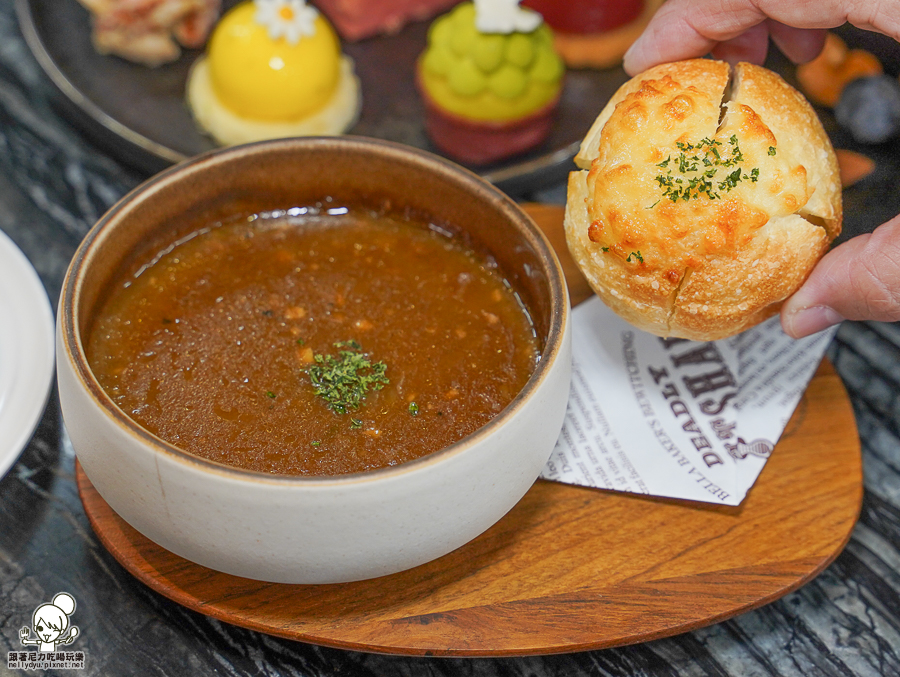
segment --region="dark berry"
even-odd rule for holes
[[[900,82],[886,74],[856,79],[846,85],[835,108],[835,114],[838,124],[847,130],[857,142],[868,144],[875,144],[883,142],[900,132]]]

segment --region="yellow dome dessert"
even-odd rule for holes
[[[252,0],[238,5],[222,18],[209,41],[207,52],[193,67],[188,81],[187,100],[198,124],[221,144],[228,145],[289,136],[341,134],[357,121],[360,105],[359,84],[350,59],[341,54],[339,39],[326,19],[302,0]]]

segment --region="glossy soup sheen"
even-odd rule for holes
[[[540,351],[528,313],[489,257],[478,255],[443,228],[359,210],[311,207],[239,217],[198,230],[143,262],[136,260],[128,274],[111,289],[89,333],[88,360],[103,389],[140,426],[185,451],[233,466],[270,473],[304,475],[339,475],[395,465],[444,448],[473,432],[495,417],[520,391],[534,370]],[[337,414],[315,390],[309,374],[317,355],[339,357],[342,350],[361,356],[372,366],[353,373],[371,375],[379,362],[385,364],[383,388],[369,390],[358,408]]]

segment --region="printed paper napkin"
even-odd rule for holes
[[[738,506],[758,477],[837,329],[833,329],[796,341],[783,333],[777,316],[732,338],[711,342],[695,342],[682,339],[663,339],[632,327],[594,297],[573,309],[573,379],[566,418],[559,440],[542,475],[544,479],[600,488]]]

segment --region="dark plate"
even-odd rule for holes
[[[19,19],[27,42],[43,68],[66,99],[62,102],[73,122],[113,156],[148,173],[215,147],[211,140],[196,129],[183,97],[188,70],[200,52],[187,50],[177,62],[153,69],[95,53],[90,41],[90,15],[74,0],[16,0]],[[354,59],[363,90],[363,106],[360,121],[349,133],[394,141],[437,152],[425,136],[423,106],[414,86],[414,62],[424,47],[428,21],[410,25],[396,35],[370,39],[344,46],[346,53]],[[573,166],[571,162],[580,142],[604,104],[627,77],[621,67],[601,71],[586,70],[568,71],[554,126],[548,140],[538,149],[497,165],[475,169],[480,175],[511,193],[521,193],[561,180]],[[231,7],[236,0],[226,0],[225,5]]]

